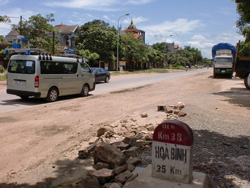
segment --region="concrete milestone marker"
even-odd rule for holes
[[[153,138],[152,149],[152,176],[156,178],[164,179],[177,182],[188,183],[192,182],[193,177],[192,174],[192,151],[193,137],[193,133],[190,127],[186,124],[180,121],[176,120],[167,120],[158,125],[154,132]]]

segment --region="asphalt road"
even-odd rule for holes
[[[90,95],[97,95],[106,94],[112,92],[124,90],[128,89],[147,85],[159,82],[165,80],[173,79],[178,77],[182,77],[188,75],[195,74],[201,72],[210,71],[213,69],[196,69],[198,70],[193,70],[181,72],[166,73],[150,74],[140,74],[123,77],[117,77],[115,76],[111,77],[111,79],[109,83],[97,83],[95,91],[90,92]],[[46,103],[46,101],[42,99],[34,99],[32,98],[27,101],[25,101],[21,100],[18,96],[12,95],[8,95],[5,90],[0,90],[0,113],[3,112],[7,112],[15,110],[20,110],[24,108],[27,108],[31,106],[35,106]],[[79,96],[70,96],[66,97],[62,97],[58,99],[60,100],[69,100]]]

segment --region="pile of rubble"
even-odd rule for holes
[[[135,171],[136,165],[141,164],[141,155],[144,149],[152,147],[151,146],[154,130],[158,125],[150,123],[141,126],[137,125],[135,119],[121,121],[117,124],[108,124],[98,129],[95,137],[89,140],[89,146],[78,151],[78,159],[85,159],[91,157],[95,160],[93,166],[95,170],[88,173],[88,176],[81,180],[78,184],[85,188],[97,188],[101,187],[106,188],[115,188],[126,187],[139,175]],[[169,109],[164,106],[157,106],[157,111],[163,112],[167,113],[166,119],[177,119],[177,117],[181,117],[187,114],[180,111],[185,105],[180,102],[176,105],[171,105]],[[149,114],[141,114],[141,118],[147,118]]]
[[[131,181],[135,179],[138,175],[137,173],[133,173],[135,166],[141,162],[140,157],[139,157],[144,148],[149,147],[152,141],[152,132],[148,134],[134,133],[130,136],[125,137],[123,140],[119,139],[112,139],[117,137],[111,127],[106,126],[101,128],[97,132],[98,138],[90,146],[79,151],[79,158],[84,159],[89,157],[93,157],[94,161],[94,166],[95,171],[91,172],[83,181],[83,187],[88,188],[91,184],[91,188],[98,187],[110,188],[111,187],[117,188],[122,187],[126,187]]]

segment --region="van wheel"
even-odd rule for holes
[[[246,88],[250,90],[250,73],[248,73],[248,74],[244,79],[244,83]]]
[[[109,81],[109,77],[107,76],[105,80],[105,83],[108,83]]]
[[[58,93],[59,93],[57,88],[53,87],[51,89],[50,87],[50,91],[49,89],[46,99],[46,100],[50,102],[55,102],[58,98]]]
[[[89,88],[86,84],[84,85],[83,85],[81,93],[80,93],[82,97],[84,97],[88,96],[89,92]]]

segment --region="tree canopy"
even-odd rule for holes
[[[20,35],[30,39],[30,46],[34,48],[40,48],[44,49],[48,52],[52,52],[53,50],[53,41],[52,37],[48,37],[48,33],[56,32],[53,27],[53,26],[48,23],[55,21],[54,20],[54,15],[50,14],[45,17],[44,18],[41,14],[37,14],[37,15],[32,16],[27,20],[20,22],[16,25],[12,25],[12,29],[18,31]],[[60,46],[58,41],[56,41],[56,44],[58,51]]]
[[[240,17],[239,18],[236,23],[236,27],[239,28],[240,33],[245,37],[245,41],[240,43],[239,55],[242,56],[249,56],[250,54],[250,25],[249,27],[250,19],[250,2],[243,2],[237,4],[237,12],[238,12]]]
[[[110,27],[110,25],[100,20],[95,20],[87,23],[82,26],[81,27],[78,32],[75,39],[75,42],[77,45],[78,50],[89,50],[89,52],[93,53],[97,53],[99,56],[99,60],[103,62],[109,63],[109,68],[113,70],[113,62],[115,58],[114,55],[116,44],[116,31],[114,27]]]
[[[0,16],[0,24],[2,22],[6,22],[10,23],[11,21],[9,17],[5,15],[6,16]]]

